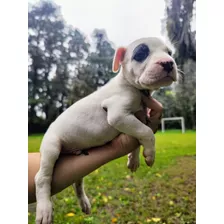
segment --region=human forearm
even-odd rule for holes
[[[61,155],[55,165],[52,182],[52,195],[57,193],[61,191],[75,182],[81,178],[87,175],[96,169],[108,162],[115,159],[123,156],[134,150],[139,144],[137,140],[131,137],[122,134],[116,139],[111,143],[104,146],[91,149],[87,152],[90,154],[86,156],[84,155],[77,156],[69,155]],[[39,169],[40,161],[40,153],[29,153],[28,158],[28,202],[31,203],[36,201],[35,194],[35,187],[34,178],[36,174]]]

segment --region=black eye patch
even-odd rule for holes
[[[134,60],[138,62],[143,62],[148,56],[150,52],[150,51],[147,45],[143,44],[138,45],[134,50],[133,53],[132,60]]]

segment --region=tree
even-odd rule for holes
[[[28,26],[29,30],[28,37],[29,48],[28,46],[29,64],[28,69],[29,103],[28,107],[29,119],[29,132],[40,131],[44,131],[53,120],[64,110],[68,107],[69,103],[68,97],[71,90],[71,77],[74,72],[74,68],[84,57],[84,53],[88,51],[89,46],[81,32],[66,24],[63,19],[60,12],[60,7],[49,1],[43,1],[30,7],[28,15]]]
[[[166,93],[169,93],[170,89],[169,88],[165,88],[155,95],[160,101],[165,101],[162,99],[167,99],[164,108],[165,108],[165,116],[171,116],[170,113],[172,110],[172,116],[183,116],[186,121],[186,127],[195,129],[196,125],[196,119],[195,121],[196,113],[196,47],[196,33],[193,29],[192,25],[192,21],[195,17],[195,0],[191,0],[187,1],[183,0],[165,0],[166,4],[165,18],[162,22],[163,27],[163,31],[174,45],[175,49],[174,57],[177,63],[179,70],[184,73],[182,81],[177,84],[173,89],[174,93],[171,98],[167,98]]]
[[[192,31],[192,20],[195,15],[195,7],[196,0],[187,0],[189,1],[181,0],[165,0],[167,6],[166,9],[166,20],[165,25],[168,36],[173,44],[174,43],[176,49],[175,53],[175,57],[177,62],[180,66],[183,66],[186,60],[190,59],[196,62],[196,31]]]
[[[112,71],[112,63],[115,50],[113,49],[112,44],[108,39],[107,35],[105,30],[95,29],[92,34],[92,51],[90,51],[84,63],[80,63],[77,72],[77,76],[74,77],[73,82],[73,102],[88,95],[94,91],[98,88],[106,84],[114,75]]]
[[[114,51],[112,44],[108,39],[105,30],[95,29],[92,36],[93,44],[91,51],[90,46],[85,36],[81,31],[66,24],[61,14],[60,9],[57,5],[49,1],[42,1],[37,4],[30,6],[28,14],[28,40],[29,50],[28,55],[29,59],[28,72],[28,81],[29,99],[28,103],[29,127],[29,133],[45,131],[52,121],[73,103],[91,93],[101,86],[108,82],[114,75],[111,70]]]

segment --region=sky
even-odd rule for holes
[[[113,42],[117,46],[126,46],[131,42],[139,38],[151,36],[161,36],[161,19],[163,18],[165,5],[164,0],[54,0],[55,3],[61,6],[62,14],[67,23],[81,30],[85,35],[89,36],[95,28],[101,29],[105,29],[109,40]],[[37,0],[30,0],[27,2],[33,3],[38,2]]]

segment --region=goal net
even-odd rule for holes
[[[161,121],[161,126],[162,132],[165,132],[165,122],[168,121],[180,120],[181,121],[181,125],[182,133],[185,133],[185,122],[183,117],[171,117],[169,118],[162,118]]]

